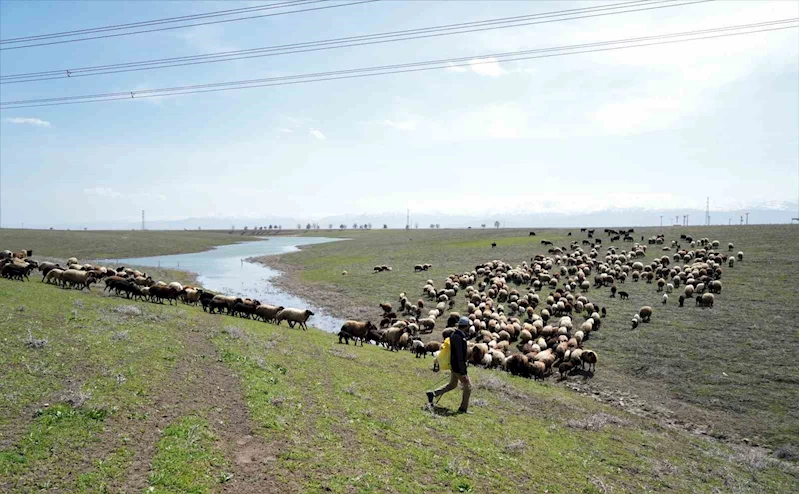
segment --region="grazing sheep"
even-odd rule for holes
[[[679,307],[683,307],[684,305],[685,297],[684,295],[680,295],[678,300],[679,302]]]
[[[663,294],[662,300],[662,304],[666,305],[668,302],[668,294]]]
[[[349,273],[347,272],[349,271],[343,270],[341,274],[343,275],[341,276],[345,276]]]
[[[648,306],[644,306],[639,309],[639,315],[641,318],[642,322],[646,323],[650,322],[651,314],[652,316],[653,311],[652,307]]]
[[[435,341],[431,341],[426,344],[425,345],[425,352],[423,355],[426,359],[426,354],[428,353],[432,354],[437,352],[440,351],[441,347],[441,342]]]
[[[737,259],[740,263],[743,259],[743,257],[744,255],[742,251],[739,251],[737,254]]]
[[[625,291],[619,291],[618,293],[621,300],[625,300],[629,298],[629,294]]]
[[[714,302],[714,295],[710,293],[704,293],[701,297],[697,296],[696,300],[698,306],[702,307],[713,308]]]
[[[585,367],[586,363],[588,366],[588,370],[592,372],[595,371],[595,366],[598,360],[597,355],[594,351],[590,350],[584,350],[581,355],[582,362]]]
[[[385,312],[383,313],[388,313],[392,312],[392,305],[389,303],[381,303],[379,304],[380,308]]]
[[[300,328],[307,331],[306,321],[315,314],[307,309],[304,310],[292,308],[285,308],[276,315],[276,321],[278,326],[284,320],[288,321],[289,327],[293,328],[295,324],[299,324]]]

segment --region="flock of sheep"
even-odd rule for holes
[[[414,303],[403,292],[399,296],[399,306],[397,310],[389,303],[382,303],[379,327],[368,321],[346,321],[339,333],[339,342],[368,342],[384,346],[390,350],[409,350],[418,357],[438,354],[442,341],[423,341],[420,335],[431,334],[447,311],[452,309],[459,292],[466,300],[469,321],[467,351],[470,364],[491,368],[500,368],[519,376],[543,378],[557,371],[563,379],[571,373],[594,370],[598,359],[595,351],[584,348],[584,343],[592,333],[600,329],[607,310],[587,297],[588,290],[608,288],[610,298],[628,299],[628,292],[617,289],[628,280],[656,285],[665,305],[676,288],[684,287],[678,305],[683,308],[685,300],[694,298],[698,307],[713,308],[715,295],[721,293],[722,265],[732,267],[743,260],[743,251],[733,256],[718,250],[721,242],[704,238],[697,240],[685,235],[663,247],[664,252],[676,250],[671,257],[664,255],[646,263],[638,259],[645,258],[649,245],[664,245],[664,235],[652,236],[646,244],[635,242],[631,235],[635,230],[604,230],[612,241],[622,239],[632,243],[629,250],[610,245],[602,256],[601,238],[594,238],[595,230],[584,230],[589,239],[571,242],[568,247],[554,247],[552,242],[542,241],[543,245],[551,246],[547,256],[538,255],[516,266],[497,259],[484,263],[466,273],[449,275],[439,289],[428,279],[421,290],[423,298]],[[632,318],[632,329],[651,320],[654,310],[651,306],[642,306]],[[453,311],[446,314],[441,340],[445,339],[454,331],[461,314]],[[735,246],[730,242],[727,252],[732,252]],[[538,293],[548,289],[547,296]]]
[[[262,304],[257,300],[216,294],[197,287],[184,286],[177,282],[156,281],[145,273],[130,268],[120,267],[115,269],[87,264],[80,264],[75,257],[66,260],[66,268],[55,262],[38,262],[32,259],[32,251],[25,250],[17,252],[5,251],[0,252],[0,274],[5,278],[23,281],[36,269],[42,274],[42,282],[65,288],[90,289],[91,285],[103,281],[105,285],[104,291],[135,300],[144,300],[156,303],[162,303],[166,301],[171,305],[179,300],[186,304],[195,305],[200,304],[205,311],[255,319],[278,324],[285,320],[292,329],[296,325],[306,331],[307,321],[314,313],[309,310]]]
[[[571,373],[594,370],[598,359],[596,352],[583,347],[591,334],[601,328],[607,309],[587,297],[589,290],[607,288],[610,298],[628,299],[627,291],[617,289],[629,280],[655,285],[663,304],[669,304],[669,296],[682,287],[678,300],[680,308],[692,297],[697,307],[713,308],[716,294],[721,294],[723,266],[732,267],[743,260],[743,251],[733,255],[734,245],[729,242],[726,253],[719,250],[720,242],[704,238],[697,240],[685,235],[667,245],[663,234],[650,237],[645,244],[635,242],[631,235],[635,230],[605,230],[611,241],[622,239],[633,244],[628,249],[610,246],[604,249],[594,230],[583,230],[589,238],[559,248],[545,239],[541,243],[549,247],[547,256],[538,255],[515,266],[498,259],[475,266],[473,270],[448,276],[440,288],[428,279],[421,290],[422,296],[414,304],[404,292],[399,295],[397,310],[389,303],[380,304],[382,313],[378,327],[370,321],[346,321],[338,334],[340,342],[371,342],[394,351],[409,350],[419,358],[438,354],[442,341],[423,341],[420,335],[431,334],[444,317],[443,341],[453,332],[461,314],[452,310],[459,292],[465,298],[467,315],[469,319],[467,357],[470,364],[491,368],[501,368],[513,374],[538,379],[558,372],[564,378]],[[55,263],[33,261],[31,251],[2,251],[0,255],[0,273],[4,278],[24,280],[37,268],[42,275],[42,282],[82,290],[102,280],[106,290],[127,298],[162,303],[180,300],[186,304],[201,305],[204,311],[277,323],[284,321],[304,329],[313,311],[262,304],[256,300],[211,293],[200,288],[156,281],[140,271],[123,267],[115,269],[79,263],[75,257],[67,260],[65,268]],[[632,329],[650,321],[654,311],[651,306],[642,306],[631,319]],[[642,261],[650,245],[674,254],[655,257],[649,264]],[[417,264],[413,271],[428,271],[432,264]],[[391,271],[390,266],[376,266],[374,272]]]

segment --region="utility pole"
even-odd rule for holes
[[[144,231],[146,227],[145,222],[145,210],[142,210],[141,215],[141,230]]]
[[[707,197],[706,208],[706,226],[709,226],[710,224],[709,202],[709,197]]]
[[[740,220],[740,225],[742,226],[744,222],[744,218],[743,215],[741,215]]]
[[[662,229],[663,225],[663,215],[660,215],[660,226]]]
[[[686,226],[690,225],[689,224],[689,219],[690,215],[686,215]]]
[[[406,222],[406,230],[409,230],[410,228],[410,214],[409,209],[407,209]]]
[[[749,214],[751,214],[747,212],[746,214],[745,212],[746,220],[746,225],[748,226],[749,223],[748,222]]]
[[[676,216],[675,217],[675,223],[673,224],[678,225],[679,223],[679,215],[678,215]]]

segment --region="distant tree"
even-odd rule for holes
[[[430,229],[434,229],[435,228],[435,224],[431,223],[430,225]]]
[[[311,228],[311,223],[308,223],[306,226],[306,230],[310,230]]]
[[[494,226],[495,228],[499,228],[501,223],[498,220],[494,222]]]
[[[342,224],[338,227],[342,230],[345,230],[346,229],[346,225],[344,224]]]
[[[440,224],[436,224],[435,227],[436,229],[440,229]]]
[[[244,231],[248,231],[248,226],[244,226]]]
[[[332,230],[333,228],[333,224],[329,224],[329,229]]]
[[[272,225],[270,223],[267,228],[270,230],[272,229]]]
[[[358,227],[357,223],[354,223],[353,225],[353,229],[357,229]]]
[[[486,227],[486,224],[481,224],[481,227],[484,228]]]
[[[387,224],[384,224],[383,227],[383,229],[387,229],[388,228]]]

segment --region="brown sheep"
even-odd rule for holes
[[[342,326],[339,335],[339,343],[341,343],[343,337],[348,345],[349,338],[353,338],[355,341],[355,345],[360,340],[362,346],[367,334],[371,330],[375,330],[377,329],[370,321],[362,322],[351,320],[347,320]]]
[[[639,315],[641,318],[642,322],[646,323],[650,322],[651,314],[652,316],[653,311],[652,307],[648,306],[644,306],[639,309]]]

